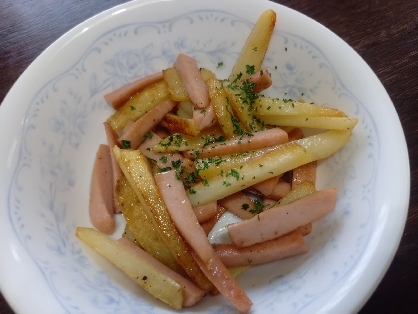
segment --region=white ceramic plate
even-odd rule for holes
[[[94,155],[99,143],[105,142],[102,122],[113,112],[103,99],[104,94],[137,78],[171,66],[179,51],[194,56],[201,66],[216,70],[218,77],[227,77],[251,27],[261,12],[272,7],[278,14],[276,29],[264,63],[272,72],[274,86],[268,94],[280,97],[299,98],[302,94],[306,100],[339,108],[360,120],[348,145],[337,154],[319,165],[319,187],[337,186],[339,193],[335,211],[314,225],[313,233],[306,237],[310,251],[305,255],[253,268],[238,279],[254,303],[253,313],[340,313],[356,311],[363,305],[383,276],[397,248],[406,218],[409,196],[409,172],[407,151],[401,126],[393,105],[381,84],[367,65],[346,43],[320,24],[288,8],[265,1],[206,1],[178,0],[174,1],[141,1],[128,3],[102,13],[77,26],[58,40],[36,59],[15,84],[0,108],[0,168],[1,177],[0,184],[0,281],[2,293],[18,313],[164,313],[170,311],[168,307],[154,300],[113,267],[79,242],[74,235],[76,226],[89,226],[88,207],[90,176]],[[220,296],[208,296],[194,308],[184,311],[223,313],[235,312],[232,306]],[[221,60],[225,66],[215,68]]]

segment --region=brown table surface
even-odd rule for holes
[[[301,12],[321,23],[337,34],[358,52],[378,76],[390,96],[399,115],[404,130],[409,151],[411,172],[411,196],[408,217],[401,243],[392,263],[383,279],[369,300],[364,306],[360,313],[418,313],[418,184],[418,111],[418,73],[418,0],[349,0],[345,1],[327,0],[276,0],[278,2]],[[91,0],[87,1],[73,0],[60,1],[46,0],[1,0],[0,5],[0,103],[13,84],[32,61],[46,48],[60,36],[84,20],[102,11],[126,1],[108,0]],[[0,293],[0,313],[13,313],[13,312]]]

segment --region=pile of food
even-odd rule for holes
[[[262,64],[276,21],[276,14],[270,10],[262,14],[252,30],[228,79],[219,79],[210,70],[198,67],[196,60],[181,53],[172,67],[134,82],[104,96],[116,111],[104,124],[109,145],[100,145],[96,157],[91,185],[90,208],[91,222],[96,229],[79,227],[76,232],[77,236],[119,268],[155,297],[176,309],[195,304],[207,293],[221,293],[241,312],[249,311],[253,303],[234,279],[250,267],[305,253],[308,249],[303,237],[311,232],[313,222],[321,218],[334,209],[337,197],[336,189],[315,190],[316,161],[332,155],[347,143],[357,119],[349,118],[339,110],[297,100],[264,97],[260,93],[272,85],[270,73]],[[230,243],[211,245],[207,235],[219,219],[228,210],[243,220],[227,226]],[[125,231],[121,239],[113,241],[106,234],[114,234],[115,226],[114,213],[122,213],[126,221]],[[303,128],[314,128],[322,131],[315,135],[304,137]]]

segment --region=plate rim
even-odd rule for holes
[[[75,26],[56,40],[49,46],[35,59],[14,84],[4,99],[0,108],[0,119],[2,118],[6,119],[6,116],[15,110],[12,105],[8,105],[11,101],[13,95],[18,92],[16,88],[21,84],[25,77],[29,75],[32,70],[32,66],[49,53],[53,52],[53,48],[58,49],[57,45],[62,42],[67,41],[67,37],[71,37],[73,33],[77,33],[80,28],[94,22],[99,17],[103,17],[122,8],[134,9],[139,4],[146,3],[150,4],[163,1],[157,0],[149,1],[141,0],[137,1],[124,3],[111,8],[99,13]],[[405,207],[403,214],[403,223],[402,228],[398,228],[398,232],[393,243],[393,248],[390,253],[389,257],[386,261],[384,266],[381,270],[378,280],[375,281],[367,296],[363,298],[364,300],[358,307],[359,310],[368,299],[382,279],[393,259],[397,251],[405,225],[409,206],[410,194],[410,168],[406,141],[398,115],[396,114],[398,127],[400,127],[403,135],[403,150],[402,155],[406,156],[406,160],[408,161],[406,169],[404,169],[407,173],[405,180],[407,188],[404,193],[406,197],[400,207]],[[396,110],[383,85],[368,65],[364,61],[358,53],[337,35],[327,28],[325,27],[327,31],[331,32],[335,36],[337,37],[358,56],[370,70],[382,87],[385,92],[387,97],[396,113]],[[3,281],[0,278],[0,287],[4,295],[6,295]],[[276,3],[271,3],[271,6],[286,6]],[[9,298],[6,298],[10,305],[16,310]],[[285,8],[289,9],[303,15],[303,14],[287,7]],[[319,24],[319,23],[305,15],[309,19]],[[266,3],[269,1],[261,1]]]

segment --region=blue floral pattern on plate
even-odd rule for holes
[[[88,221],[89,168],[81,167],[77,161],[88,159],[92,166],[95,148],[103,138],[101,124],[112,111],[102,98],[105,93],[137,79],[171,66],[180,52],[193,56],[201,66],[216,70],[221,78],[227,76],[227,69],[217,68],[219,62],[232,65],[241,48],[238,40],[233,42],[229,33],[238,29],[247,34],[253,25],[238,17],[222,11],[194,11],[163,22],[128,24],[108,31],[95,40],[76,64],[46,84],[34,97],[28,108],[22,135],[19,159],[9,191],[9,219],[17,236],[38,267],[65,312],[78,313],[152,313],[170,311],[164,304],[157,303],[147,294],[124,281],[120,274],[102,270],[109,268],[102,260],[85,251],[74,234],[76,226]],[[338,204],[335,211],[314,225],[314,231],[307,239],[310,252],[306,255],[251,269],[244,276],[242,283],[257,307],[261,305],[265,312],[299,313],[349,274],[363,252],[370,236],[373,211],[372,195],[375,183],[379,144],[372,120],[366,108],[346,89],[324,54],[309,40],[289,33],[276,31],[264,63],[272,74],[274,85],[267,94],[294,99],[302,97],[306,100],[329,106],[336,104],[344,111],[359,118],[359,123],[349,144],[338,153],[319,165],[319,187],[336,186],[339,190]],[[229,313],[235,310],[219,297],[215,300],[208,297],[195,309],[215,313]],[[202,39],[198,33],[184,35],[184,26],[197,28],[210,27],[215,35]],[[28,200],[23,197],[26,189],[36,189],[40,198]],[[361,171],[354,166],[359,157],[365,165]],[[33,146],[42,146],[42,154],[34,154]],[[328,260],[333,260],[334,270],[324,266]],[[359,187],[354,181],[360,177],[364,185]],[[349,239],[348,230],[355,236],[355,240]],[[360,203],[363,211],[355,211]],[[30,178],[40,178],[36,182]]]

